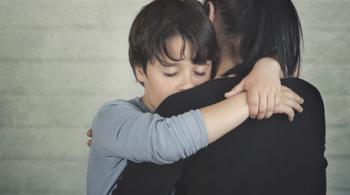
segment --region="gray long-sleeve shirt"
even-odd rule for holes
[[[124,100],[117,100],[107,103],[99,110],[95,116],[92,124],[93,134],[93,141],[90,149],[87,178],[87,195],[109,195],[117,187],[115,182],[126,166],[128,160],[136,162],[150,162],[158,164],[168,164],[189,156],[208,145],[208,141],[207,130],[201,114],[199,110],[192,110],[183,114],[167,118],[161,117],[160,115],[152,113],[143,105],[139,98],[135,98],[128,101]]]

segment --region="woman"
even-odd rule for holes
[[[324,125],[323,104],[317,90],[303,81],[297,80],[288,80],[284,82],[289,85],[303,96],[308,105],[304,105],[304,114],[299,116],[297,121],[291,124],[286,123],[282,117],[274,117],[269,121],[259,122],[251,119],[241,126],[243,130],[228,134],[221,140],[189,159],[167,166],[160,166],[148,164],[129,164],[118,185],[116,194],[167,194],[177,184],[177,194],[184,194],[316,194],[325,194],[325,172],[326,162],[323,155],[324,149]],[[221,51],[221,59],[217,77],[233,75],[238,75],[238,78],[220,79],[194,90],[170,98],[161,105],[158,110],[162,115],[175,114],[183,110],[212,103],[218,100],[225,91],[251,70],[256,62],[263,57],[269,56],[275,58],[281,64],[284,77],[292,77],[298,75],[299,71],[301,30],[296,10],[290,0],[214,0],[205,2],[209,17],[215,28]],[[213,95],[204,102],[193,102],[191,98],[199,94],[205,94],[209,89]],[[249,88],[249,84],[254,75],[243,80],[235,89],[233,94],[241,89]],[[179,108],[176,104],[178,98],[182,99],[183,108]],[[268,117],[270,113],[259,113],[258,118]],[[171,107],[172,113],[164,112]],[[297,129],[307,130],[311,130],[303,133]],[[269,102],[265,99],[259,99],[260,102]],[[279,132],[282,127],[286,129],[283,133]],[[260,71],[264,71],[263,67],[258,66]],[[260,108],[254,108],[255,113]]]

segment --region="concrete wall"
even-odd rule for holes
[[[350,1],[346,0],[339,0],[335,1],[325,0],[296,0],[295,3],[299,12],[304,32],[304,39],[305,43],[302,73],[302,77],[314,84],[320,91],[323,97],[325,105],[326,113],[327,132],[326,139],[326,152],[329,164],[327,171],[328,183],[328,195],[346,195],[350,194],[350,99],[350,87],[347,83],[350,79],[350,23],[348,18],[350,17]]]
[[[149,0],[130,0],[126,1],[116,0],[0,0],[0,184],[0,194],[9,195],[50,195],[85,194],[85,183],[88,148],[85,144],[86,140],[85,131],[90,127],[91,119],[100,105],[111,99],[132,97],[141,93],[141,88],[136,84],[128,64],[127,53],[127,35],[132,20],[137,12]],[[350,87],[346,84],[350,77],[349,55],[350,45],[349,0],[332,1],[328,0],[296,0],[295,3],[300,14],[305,36],[305,44],[302,77],[317,86],[324,97],[327,117],[327,154],[329,161],[328,175],[329,195],[344,195],[350,193],[350,132],[349,128],[350,108]]]

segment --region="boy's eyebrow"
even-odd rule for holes
[[[173,67],[178,65],[180,63],[176,62],[168,63],[164,62],[163,64],[162,62],[162,66],[167,67]]]

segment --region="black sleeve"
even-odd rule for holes
[[[113,194],[141,194],[164,195],[170,192],[176,184],[177,188],[177,194],[182,195],[188,194],[192,195],[215,194],[252,194],[271,195],[278,194],[321,195],[325,194],[326,185],[325,170],[327,163],[324,157],[325,124],[323,103],[320,95],[316,88],[301,79],[286,79],[281,82],[305,98],[304,113],[296,115],[294,122],[290,123],[285,115],[274,115],[271,119],[259,121],[249,119],[233,131],[193,156],[170,165],[156,165],[148,163],[137,164],[129,163],[118,183],[118,187]],[[169,116],[182,113],[191,109],[198,108],[218,102],[224,98],[223,94],[239,82],[239,78],[217,79],[195,88],[167,98],[156,111],[164,116]]]

